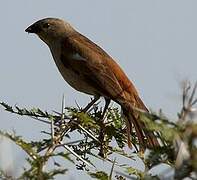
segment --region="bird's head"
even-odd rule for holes
[[[43,41],[49,45],[55,41],[62,38],[63,37],[65,37],[74,32],[76,32],[75,31],[70,24],[60,19],[54,18],[46,18],[38,21],[29,26],[25,31],[29,33],[34,33],[38,35]]]

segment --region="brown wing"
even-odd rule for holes
[[[124,98],[128,100],[130,104],[131,102],[132,104],[132,105],[141,109],[147,110],[146,106],[144,104],[140,98],[137,91],[135,87],[125,74],[118,64],[112,59],[111,58],[108,62],[109,65],[113,72],[115,72],[114,74],[119,83],[123,90]]]
[[[147,109],[146,108],[141,100],[138,95],[137,91],[134,86],[120,67],[105,51],[87,38],[79,33],[75,34],[66,39],[66,43],[67,48],[72,48],[73,53],[77,53],[86,60],[81,62],[80,67],[85,66],[86,71],[83,72],[86,77],[87,81],[93,85],[91,86],[97,86],[94,88],[99,88],[99,86],[106,91],[106,95],[108,96],[117,102],[121,103],[121,101],[127,100],[135,106],[143,109]],[[80,62],[75,61],[76,64]]]
[[[103,50],[95,44],[85,37],[80,34],[75,34],[66,39],[64,43],[64,47],[62,48],[66,49],[70,48],[68,52],[72,52],[72,54],[77,54],[82,58],[75,61],[70,62],[73,69],[74,68],[78,68],[78,71],[83,74],[84,78],[84,80],[88,82],[90,84],[96,89],[100,88],[104,90],[102,94],[99,95],[104,96],[110,97],[112,100],[122,92],[122,88],[112,70],[107,62],[111,60],[110,56]],[[64,52],[66,57],[67,56],[67,52],[63,50],[62,52]]]

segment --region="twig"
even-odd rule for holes
[[[91,167],[96,167],[85,160],[71,149],[70,147],[64,144],[60,143],[62,146],[63,147],[67,150],[77,158],[87,165]]]
[[[89,131],[84,128],[79,124],[78,123],[78,127],[82,130],[90,137],[94,140],[98,142],[100,142],[97,138],[92,135]]]
[[[62,102],[61,115],[61,120],[65,119],[64,118],[64,108],[65,100],[64,95],[63,93]]]
[[[51,118],[51,142],[54,143],[54,127],[53,118]]]
[[[67,146],[71,145],[84,141],[86,139],[82,139],[80,140],[73,141],[66,143],[62,143],[64,144],[57,145],[57,147],[64,145],[68,145]]]
[[[112,167],[110,173],[109,180],[112,180],[113,171],[115,166],[116,161],[116,157],[113,162]]]
[[[51,124],[51,122],[45,120],[35,117],[30,117],[33,119],[47,124]]]

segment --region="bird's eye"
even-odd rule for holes
[[[44,24],[43,25],[44,28],[49,28],[50,26],[50,24],[48,23],[46,23]]]

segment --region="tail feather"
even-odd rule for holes
[[[132,125],[133,124],[136,134],[137,138],[138,138],[140,150],[145,150],[145,148],[152,148],[160,145],[154,133],[147,130],[144,123],[140,120],[140,116],[138,112],[137,112],[131,108],[127,109],[129,108],[122,107],[124,116],[125,116],[127,124],[127,130],[128,142],[128,146],[131,147],[132,145],[130,137],[131,133]]]

